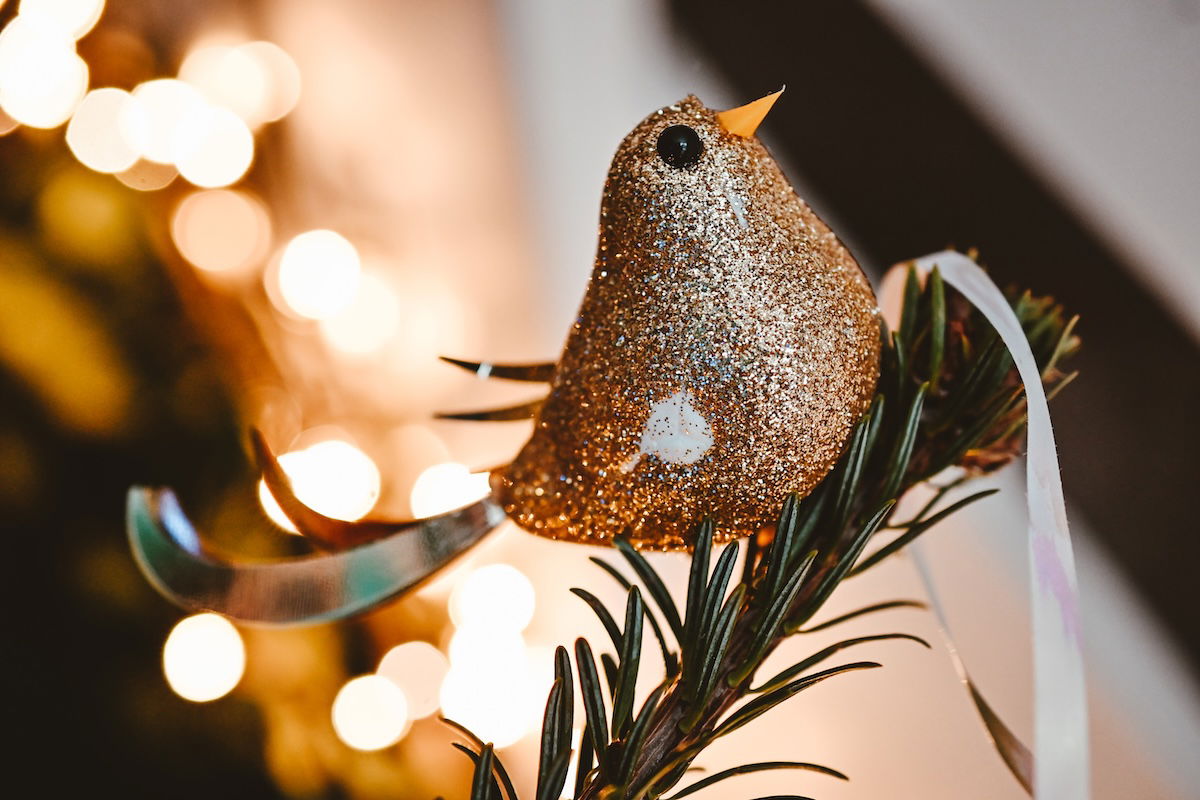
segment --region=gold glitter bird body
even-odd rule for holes
[[[880,335],[876,298],[856,261],[832,232],[797,195],[769,152],[751,133],[774,96],[750,111],[750,136],[729,130],[747,117],[730,121],[691,96],[646,118],[622,142],[609,171],[602,203],[599,247],[590,283],[530,440],[512,464],[494,475],[493,483],[504,510],[523,528],[553,538],[599,542],[623,533],[641,548],[670,549],[687,546],[686,535],[700,519],[711,516],[725,539],[748,534],[770,524],[787,492],[808,493],[834,465],[852,428],[872,398],[878,371]]]
[[[650,115],[625,138],[613,159],[602,201],[599,247],[591,281],[558,363],[504,365],[445,359],[480,375],[552,384],[546,400],[503,409],[440,415],[458,420],[536,419],[534,434],[513,463],[492,473],[492,496],[448,514],[423,520],[345,522],[319,514],[301,502],[261,434],[252,437],[264,479],[286,516],[324,554],[273,563],[231,563],[207,551],[169,489],[131,489],[128,530],[134,554],[151,582],[181,606],[217,610],[248,624],[285,625],[326,621],[363,611],[410,590],[475,545],[507,516],[530,532],[557,539],[603,543],[623,534],[641,549],[688,548],[690,531],[706,516],[717,522],[718,540],[749,535],[772,524],[787,493],[809,494],[837,461],[853,427],[871,402],[879,371],[880,321],[873,292],[849,251],[799,197],[754,132],[779,93],[737,109],[714,113],[693,96]]]

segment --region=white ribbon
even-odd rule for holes
[[[945,282],[955,288],[989,320],[1011,354],[1024,386],[1027,404],[1027,452],[1026,463],[1028,522],[1027,552],[1031,576],[1030,587],[1034,684],[1034,754],[1033,797],[1037,800],[1086,800],[1090,797],[1088,727],[1078,589],[1054,438],[1041,376],[1022,327],[1002,292],[972,260],[954,251],[942,251],[914,261],[922,276],[936,266]],[[903,265],[888,272],[881,296],[903,279]]]

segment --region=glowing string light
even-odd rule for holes
[[[173,628],[164,645],[162,661],[165,676],[172,690],[185,699],[195,702],[206,702],[218,699],[232,690],[241,679],[245,666],[245,649],[240,635],[234,626],[225,618],[213,613],[201,613],[184,619]]]
[[[279,290],[285,309],[302,317],[318,320],[334,316],[351,303],[358,288],[361,272],[360,258],[354,246],[342,236],[330,230],[314,230],[300,234],[292,239],[284,249],[276,276]]]
[[[138,191],[156,191],[170,185],[178,175],[178,171],[173,165],[157,163],[141,158],[131,168],[115,174],[115,177],[124,185]]]
[[[254,154],[254,142],[252,133],[243,120],[235,113],[225,108],[209,106],[196,106],[185,116],[176,140],[175,163],[182,177],[199,187],[212,188],[227,186],[239,180],[252,165]]]
[[[105,5],[104,0],[21,0],[19,7],[19,15],[29,18],[33,18],[60,29],[75,40],[80,39],[92,29],[101,17]]]
[[[505,747],[515,743],[532,729],[531,711],[542,699],[535,696],[527,671],[508,670],[487,659],[467,665],[454,665],[443,683],[440,695],[441,707],[446,716],[465,725],[486,741],[492,742],[498,747]]]
[[[129,140],[125,132],[144,129],[144,124],[132,123],[123,127],[120,119],[145,114],[138,103],[129,92],[114,88],[103,88],[89,92],[75,110],[66,132],[66,141],[71,151],[83,165],[102,173],[118,173],[129,169],[138,161],[140,149],[139,142]]]
[[[181,146],[188,125],[206,111],[206,101],[193,87],[181,81],[172,79],[158,79],[139,84],[132,93],[139,102],[140,113],[123,114],[121,118],[122,133],[128,141],[139,143],[142,158],[161,164],[175,164],[180,155]]]
[[[490,490],[488,473],[472,473],[462,464],[450,462],[431,466],[422,472],[414,483],[410,493],[410,505],[414,516],[421,518],[435,516],[467,505],[486,496]]]
[[[374,751],[391,746],[403,738],[408,720],[408,706],[404,693],[392,681],[377,675],[365,675],[350,680],[338,692],[332,707],[332,721],[335,732],[344,743],[357,750]]]
[[[263,203],[247,193],[234,190],[217,189],[192,192],[180,203],[172,216],[171,231],[173,240],[181,255],[196,267],[207,272],[242,272],[263,260],[269,246],[271,234],[270,218]]]
[[[279,455],[279,463],[290,479],[296,496],[309,507],[327,516],[350,521],[360,519],[373,508],[379,497],[381,489],[381,475],[375,463],[364,453],[352,444],[341,440],[333,439],[319,442],[307,448]],[[276,524],[292,533],[296,532],[263,482],[259,483],[259,499],[264,511]]]
[[[18,15],[0,34],[0,105],[10,117],[23,124],[38,128],[54,128],[67,121],[86,91],[88,84],[88,66],[74,50],[74,42],[69,35],[42,20]]]
[[[300,98],[302,86],[300,70],[290,55],[277,45],[266,41],[257,41],[240,46],[238,50],[258,63],[265,74],[269,76],[267,97],[260,113],[263,122],[272,122],[282,118],[292,111]]]
[[[518,633],[528,626],[533,617],[535,609],[535,593],[532,583],[521,571],[510,565],[501,563],[484,566],[472,571],[459,582],[451,596],[450,603],[451,618],[459,629],[478,628],[494,631],[508,631]]]
[[[20,123],[8,115],[0,106],[0,136],[6,135],[19,127]],[[2,5],[3,0],[0,0],[0,5]]]
[[[396,684],[403,692],[409,703],[409,715],[415,719],[427,716],[435,712],[439,705],[439,694],[442,683],[449,669],[449,662],[439,649],[426,642],[412,641],[391,648],[381,660],[376,673]]]
[[[270,78],[261,63],[245,52],[242,48],[224,45],[201,46],[191,51],[184,60],[179,71],[179,78],[193,86],[211,103],[234,112],[249,125],[254,126],[261,122],[262,110],[267,102]]]
[[[295,63],[287,53],[272,42],[259,41],[236,45],[220,44],[198,46],[189,53],[180,68],[179,78],[194,86],[213,104],[233,111],[252,128],[280,119],[292,110],[298,100],[300,91],[300,73]]]

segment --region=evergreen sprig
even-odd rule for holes
[[[623,626],[591,592],[572,589],[595,612],[611,640],[612,653],[601,653],[604,685],[589,642],[581,638],[574,645],[575,667],[585,718],[579,752],[572,753],[575,677],[566,648],[556,651],[555,678],[546,706],[539,757],[536,799],[658,800],[675,788],[704,748],[817,683],[844,673],[881,666],[868,660],[810,671],[843,650],[866,642],[905,639],[930,647],[925,641],[905,633],[886,633],[840,640],[770,678],[756,677],[765,659],[787,637],[823,630],[869,613],[918,604],[912,601],[884,602],[805,628],[842,580],[871,568],[956,511],[993,493],[982,490],[941,508],[943,500],[967,478],[1009,462],[1018,452],[1024,429],[1024,397],[1010,357],[991,325],[959,295],[947,289],[935,268],[922,285],[914,268],[909,268],[898,330],[882,330],[881,372],[875,399],[854,429],[838,463],[809,497],[787,496],[773,532],[726,545],[710,569],[715,523],[701,520],[695,530],[687,594],[681,610],[655,570],[629,542],[619,538],[616,547],[642,588],[605,559],[592,558],[627,591]],[[1060,372],[1058,364],[1078,347],[1074,324],[1050,298],[1035,298],[1027,292],[1010,300],[1037,360],[1050,397],[1075,376]],[[516,790],[492,748],[458,726],[472,746],[457,745],[475,761],[471,800],[517,800]],[[664,678],[634,712],[644,622],[648,624],[662,651]],[[735,775],[770,769],[806,769],[845,779],[837,770],[803,762],[769,761],[727,769],[690,784],[665,800],[675,800]],[[892,520],[897,501],[908,489],[932,479],[951,466],[964,474],[942,485],[930,501],[909,520]],[[577,767],[574,787],[564,786],[572,757]],[[735,582],[736,561],[743,549],[743,567]]]

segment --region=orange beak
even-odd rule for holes
[[[784,88],[745,105],[717,113],[717,121],[730,133],[746,138],[750,138],[754,136],[757,129],[772,107],[784,90]]]

